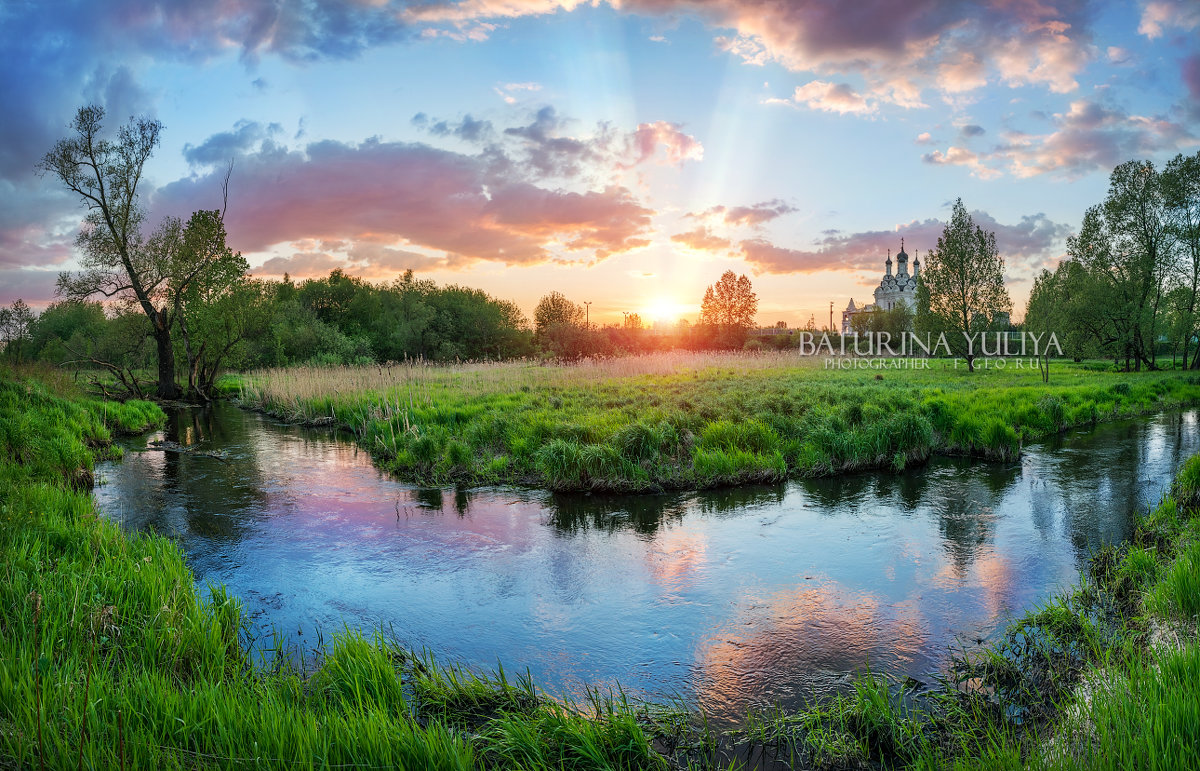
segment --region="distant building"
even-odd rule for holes
[[[916,293],[920,264],[918,259],[913,260],[911,276],[908,272],[908,255],[904,249],[904,241],[902,237],[900,251],[896,258],[896,274],[892,273],[893,263],[889,249],[885,265],[885,273],[874,293],[874,303],[857,308],[852,298],[843,313],[842,322],[842,334],[852,333],[852,322],[856,316],[895,308],[898,303],[905,303],[914,311],[916,307]]]

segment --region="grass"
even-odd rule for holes
[[[385,638],[345,631],[324,649],[314,672],[300,671],[281,647],[265,666],[256,664],[246,645],[239,604],[219,586],[200,592],[175,543],[154,535],[127,536],[98,516],[85,488],[93,459],[107,454],[113,433],[143,430],[164,420],[157,406],[142,401],[115,405],[82,398],[64,381],[45,382],[21,372],[0,372],[0,768],[175,768],[630,769],[779,767],[956,769],[977,768],[1200,768],[1200,619],[1197,615],[1197,576],[1200,564],[1200,455],[1184,463],[1168,496],[1139,522],[1132,542],[1097,553],[1079,587],[1016,619],[999,640],[961,657],[938,685],[922,692],[878,674],[863,674],[843,696],[794,712],[774,708],[752,712],[741,731],[716,737],[700,716],[675,706],[632,704],[621,694],[591,692],[580,705],[553,700],[526,677],[470,672],[396,646]],[[711,447],[762,440],[761,428],[726,424],[710,431]],[[630,433],[629,442],[649,453],[659,436]]]
[[[517,767],[567,769],[651,769],[665,766],[642,728],[645,710],[598,694],[584,707],[549,700],[526,680],[515,683],[438,666],[431,658],[420,659],[380,637],[370,640],[348,630],[325,648],[316,673],[301,672],[282,648],[267,666],[256,666],[248,649],[239,604],[218,586],[201,593],[176,544],[156,535],[122,535],[114,524],[98,517],[87,489],[93,459],[108,453],[113,433],[147,430],[166,418],[158,407],[147,402],[105,403],[84,398],[62,380],[49,384],[24,372],[1,371],[0,381],[0,768],[338,768],[483,769]]]
[[[439,366],[420,362],[356,368],[296,368],[258,371],[225,379],[223,390],[247,405],[293,421],[336,424],[349,429],[380,465],[412,483],[437,485],[514,483],[564,490],[632,492],[712,487],[878,468],[904,469],[937,453],[1008,459],[1018,456],[1022,443],[1081,426],[1200,403],[1200,377],[1187,372],[1116,373],[1095,365],[1057,364],[1051,384],[1042,384],[1036,368],[984,369],[972,374],[948,361],[930,360],[932,368],[874,371],[826,369],[821,360],[790,353],[693,353],[675,352],[569,364],[517,362]]]

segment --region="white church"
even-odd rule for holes
[[[904,241],[902,237],[900,251],[896,258],[896,274],[892,275],[893,261],[889,250],[885,265],[885,273],[879,285],[874,291],[874,303],[856,308],[853,298],[843,313],[842,324],[842,335],[852,333],[852,320],[857,315],[892,309],[899,303],[906,303],[914,312],[916,308],[916,294],[920,263],[918,259],[913,260],[911,276],[908,272],[908,255],[904,249]]]

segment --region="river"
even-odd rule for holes
[[[946,664],[951,647],[989,638],[1011,617],[1076,582],[1085,558],[1099,546],[1127,538],[1135,515],[1159,500],[1181,462],[1200,449],[1196,410],[1106,425],[1027,448],[1021,460],[1010,465],[942,457],[902,473],[868,473],[766,486],[652,496],[563,495],[513,488],[462,490],[417,489],[383,475],[343,433],[288,425],[225,403],[209,407],[171,410],[165,431],[127,442],[125,460],[98,465],[95,496],[101,511],[128,531],[154,530],[178,541],[200,585],[223,583],[239,600],[258,635],[276,629],[293,645],[308,650],[346,626],[370,632],[381,628],[405,644],[472,667],[525,671],[550,693],[578,697],[586,686],[623,687],[631,696],[660,700],[677,697],[706,711],[717,726],[735,724],[749,706],[777,702],[793,707],[845,687],[852,673],[865,667],[926,681]],[[145,443],[156,438],[220,456],[166,452]]]

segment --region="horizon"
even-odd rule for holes
[[[1182,0],[1129,3],[994,3],[985,7],[875,2],[868,8],[763,0],[584,3],[574,0],[472,0],[468,2],[331,4],[269,12],[267,4],[249,1],[170,8],[151,3],[45,4],[3,10],[4,75],[13,117],[0,126],[0,305],[20,297],[39,309],[51,301],[57,272],[72,269],[82,207],[33,168],[86,102],[105,105],[109,129],[133,115],[154,115],[166,125],[143,191],[150,231],[163,216],[219,207],[224,164],[234,159],[227,219],[230,246],[244,253],[256,277],[320,278],[336,268],[377,283],[412,269],[420,277],[477,288],[517,303],[529,318],[540,296],[555,290],[588,307],[593,324],[620,323],[623,311],[639,313],[647,323],[696,317],[703,291],[727,269],[749,276],[759,297],[759,326],[827,324],[829,311],[868,298],[903,237],[911,255],[925,258],[958,196],[981,227],[995,231],[1017,320],[1037,271],[1057,265],[1086,208],[1102,202],[1112,166],[1136,158],[1162,162],[1200,146],[1200,5]]]

